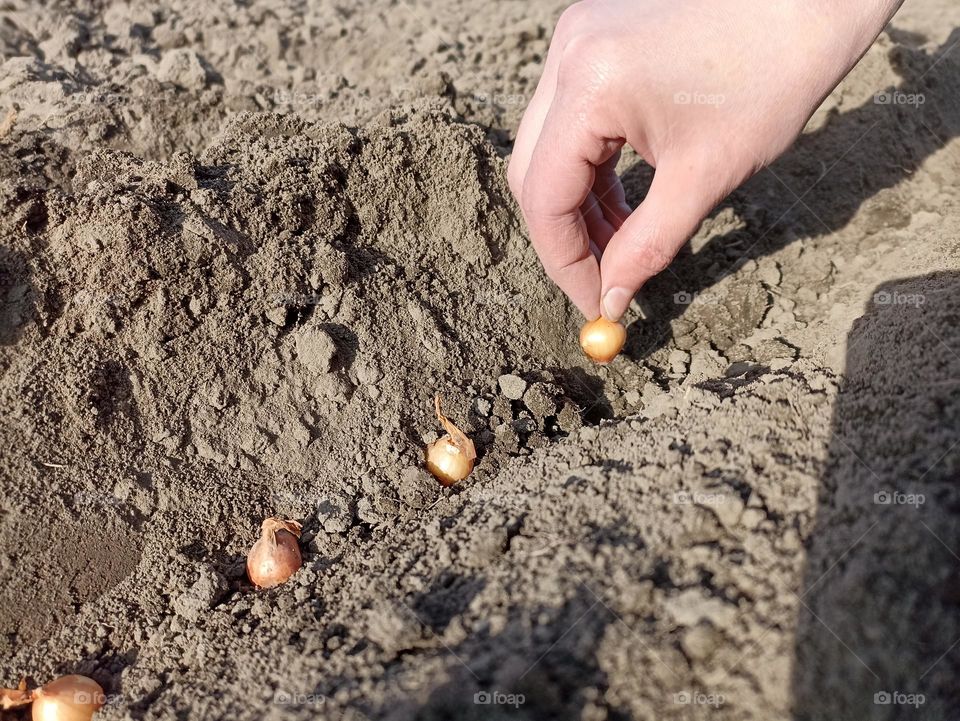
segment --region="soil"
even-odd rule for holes
[[[960,200],[960,8],[948,0],[912,0],[815,116],[793,150],[727,198],[672,266],[645,288],[630,312],[626,352],[608,367],[589,364],[576,345],[580,317],[542,273],[506,184],[504,171],[517,124],[537,79],[562,2],[431,0],[339,3],[7,2],[0,16],[0,464],[0,685],[78,672],[95,678],[109,694],[102,719],[583,719],[960,719],[960,488]],[[245,577],[244,560],[264,517],[277,515],[303,522],[304,567],[282,587],[258,592]],[[467,481],[445,490],[423,471],[423,448],[442,432],[433,415],[433,396],[476,442],[479,462]],[[631,202],[641,201],[652,171],[628,153],[621,167]]]

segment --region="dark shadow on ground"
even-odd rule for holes
[[[29,268],[23,254],[6,245],[0,245],[0,345],[12,345],[17,342],[28,322],[33,316],[33,290],[31,285]]]
[[[795,721],[909,719],[914,721],[957,719],[960,712],[960,552],[960,273],[945,272],[883,284],[849,334],[845,375],[834,410],[830,450],[819,498],[815,527],[808,544],[808,563],[801,589],[794,677]]]
[[[480,630],[457,647],[448,649],[460,663],[451,669],[450,680],[432,690],[427,700],[408,716],[419,721],[438,721],[452,719],[483,721],[502,719],[533,721],[580,718],[597,693],[606,687],[606,675],[598,664],[597,651],[605,636],[605,629],[616,622],[616,616],[588,589],[581,584],[570,598],[557,607],[543,605],[508,610],[503,628]],[[608,721],[621,721],[630,717],[614,709],[608,709]]]
[[[666,344],[671,337],[670,322],[689,308],[689,299],[706,290],[750,260],[771,254],[799,239],[817,239],[843,228],[867,204],[880,227],[907,225],[911,214],[890,198],[880,198],[873,208],[871,198],[911,177],[926,159],[960,133],[960,49],[960,29],[956,29],[940,47],[930,53],[901,44],[890,51],[891,61],[902,79],[896,88],[877,88],[878,96],[849,111],[835,113],[821,129],[802,136],[787,153],[728,197],[715,213],[731,207],[746,226],[713,237],[695,254],[683,249],[670,268],[651,280],[637,298],[647,317],[630,329],[638,338],[627,353],[638,360]],[[643,199],[653,171],[641,161],[622,175],[628,201],[635,207]],[[901,35],[892,31],[898,41],[909,41]],[[914,99],[922,94],[923,104]]]

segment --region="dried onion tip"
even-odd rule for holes
[[[580,334],[580,344],[586,355],[594,361],[601,364],[609,363],[619,354],[623,347],[626,339],[626,329],[621,323],[608,320],[602,316],[582,326]]]
[[[0,712],[27,705],[33,700],[33,694],[27,690],[26,679],[22,679],[16,689],[0,688]]]
[[[247,560],[247,576],[258,588],[269,588],[282,584],[302,566],[302,560],[298,540],[301,534],[301,525],[295,521],[273,517],[265,519],[261,526],[261,535],[250,550]]]
[[[92,679],[81,675],[68,675],[59,678],[32,692],[32,721],[89,721],[104,704],[106,699],[102,687]]]
[[[475,446],[469,438],[442,413],[440,395],[435,397],[435,409],[438,420],[448,433],[429,445],[426,450],[426,459],[427,469],[445,486],[450,486],[467,477],[473,469],[476,456]]]

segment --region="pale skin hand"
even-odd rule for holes
[[[788,149],[820,103],[865,52],[903,0],[585,0],[567,8],[556,28],[539,85],[520,125],[507,177],[526,219],[532,241],[548,274],[588,319],[620,319],[639,287],[666,267],[712,209],[737,186]],[[625,143],[657,170],[646,198],[634,212],[627,204],[615,167]]]

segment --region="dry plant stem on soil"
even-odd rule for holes
[[[441,399],[438,394],[435,398],[435,409],[438,420],[448,433],[427,447],[427,468],[445,487],[451,485],[467,477],[473,468],[476,455],[475,444],[441,412]]]
[[[14,129],[18,114],[16,109],[12,109],[8,111],[6,115],[0,123],[0,139],[5,137]]]
[[[27,691],[26,679],[22,679],[17,689],[0,689],[0,710],[8,710],[21,707],[31,703],[33,696],[31,692]]]
[[[269,588],[283,583],[301,567],[302,561],[298,543],[302,526],[298,522],[275,517],[265,519],[261,526],[261,535],[250,551],[247,562],[248,577],[258,588]]]

